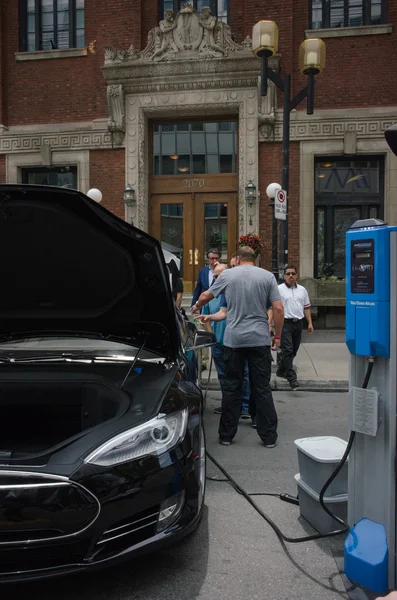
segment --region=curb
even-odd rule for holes
[[[349,392],[349,384],[347,380],[299,380],[300,386],[298,392],[306,391],[313,392],[317,391],[326,392]],[[275,392],[280,391],[291,391],[289,384],[279,379],[271,379],[271,390]],[[210,382],[207,388],[205,380],[201,382],[201,384],[204,391],[208,389],[208,391],[220,391],[220,384],[216,381]]]
[[[312,392],[316,391],[327,392],[349,392],[349,382],[346,380],[299,380],[300,387],[298,391],[308,391]],[[271,382],[271,387],[272,391],[291,391],[289,384],[283,381],[281,383],[279,379],[273,379]]]

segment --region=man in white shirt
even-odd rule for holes
[[[311,316],[309,296],[306,289],[302,286],[297,284],[298,276],[296,267],[287,265],[284,270],[284,283],[278,286],[284,310],[284,323],[281,338],[281,358],[276,375],[285,378],[289,381],[292,390],[300,389],[296,373],[293,367],[293,361],[298,351],[301,341],[304,317],[306,317],[309,335],[313,332],[313,326]]]

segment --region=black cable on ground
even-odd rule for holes
[[[314,534],[310,536],[306,536],[297,538],[293,538],[286,536],[274,522],[256,503],[250,496],[231,476],[207,450],[207,456],[229,481],[235,491],[242,495],[260,515],[272,528],[280,539],[289,543],[298,543],[321,539],[338,535],[343,531],[338,530],[324,534]]]
[[[272,528],[281,541],[291,543],[299,543],[317,540],[336,536],[348,532],[348,526],[344,521],[330,511],[324,502],[324,496],[327,489],[338,474],[345,463],[350,452],[356,433],[352,431],[344,454],[339,464],[324,485],[320,493],[320,503],[323,509],[335,520],[343,525],[343,529],[336,530],[323,534],[316,534],[296,538],[292,538],[285,535],[271,518],[260,508],[246,491],[241,487],[212,455],[207,450],[207,456],[220,471],[230,483],[237,493],[241,494],[258,513]],[[366,389],[369,382],[373,367],[374,358],[370,357],[362,388]],[[275,495],[281,498],[281,494]]]

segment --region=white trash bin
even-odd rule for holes
[[[301,480],[307,484],[315,493],[319,494],[323,486],[338,465],[347,447],[347,442],[337,437],[329,436],[318,436],[299,439],[294,441],[298,451],[298,461]],[[332,482],[326,492],[326,497],[330,497],[347,493],[348,458],[341,471]]]
[[[343,529],[342,525],[334,519],[324,510],[319,501],[319,495],[302,480],[300,474],[296,474],[295,479],[298,489],[300,513],[303,518],[315,529],[321,534],[328,533],[337,530]],[[346,523],[347,519],[348,493],[330,497],[324,497],[324,503],[331,512],[340,518]]]

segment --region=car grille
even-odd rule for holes
[[[76,483],[60,477],[50,475],[46,476],[40,476],[33,474],[4,473],[0,471],[0,546],[21,542],[46,540],[75,535],[83,531],[95,521],[100,511],[99,502],[93,494]]]
[[[0,550],[0,574],[14,573],[17,571],[27,571],[51,568],[52,567],[60,567],[73,564],[82,563],[88,551],[89,541],[84,542],[76,542],[54,546],[42,546],[10,548]]]
[[[104,532],[97,543],[95,550],[95,560],[102,559],[111,554],[123,551],[125,549],[140,543],[152,537],[156,534],[156,529],[159,513],[159,505],[136,514],[133,519],[125,520],[115,523],[113,527]]]

